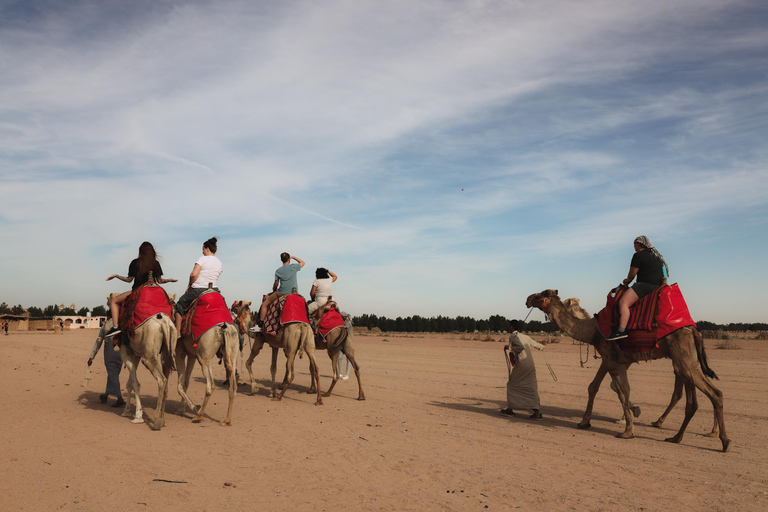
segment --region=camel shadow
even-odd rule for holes
[[[540,410],[545,417],[541,420],[532,420],[527,416],[531,413],[527,411],[518,413],[514,416],[502,415],[499,410],[506,407],[506,401],[490,400],[480,400],[473,398],[471,400],[475,400],[475,404],[465,403],[454,403],[433,401],[426,404],[429,406],[439,407],[459,411],[480,414],[494,418],[504,419],[508,421],[517,423],[538,424],[542,426],[571,429],[575,429],[578,422],[574,421],[573,422],[555,417],[562,414],[555,408],[542,407]],[[593,432],[614,436],[617,432],[593,425],[589,430]],[[486,403],[496,403],[499,409],[489,409]]]
[[[82,392],[77,399],[78,403],[85,409],[93,410],[120,415],[125,407],[122,406],[115,408],[111,406],[115,402],[115,398],[110,396],[107,403],[102,404],[100,400],[101,392],[87,390]]]

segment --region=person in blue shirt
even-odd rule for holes
[[[275,278],[272,289],[273,291],[265,297],[261,305],[259,322],[249,330],[253,332],[260,332],[262,329],[267,310],[270,304],[276,300],[281,296],[289,294],[295,289],[298,290],[297,273],[304,267],[305,262],[299,258],[291,255],[284,251],[280,256],[282,264],[275,272]],[[295,259],[296,263],[290,261]]]

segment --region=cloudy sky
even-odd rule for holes
[[[61,302],[93,307],[126,284],[104,279],[112,273],[124,274],[143,240],[154,243],[167,275],[185,283],[205,239],[216,235],[225,269],[219,284],[227,299],[258,300],[269,289],[283,250],[308,262],[298,280],[307,295],[316,267],[325,266],[339,274],[334,295],[352,314],[525,317],[525,297],[546,288],[558,288],[562,297],[578,297],[591,313],[603,307],[605,293],[627,275],[634,237],[645,233],[668,260],[672,280],[679,283],[695,318],[719,322],[768,321],[764,304],[768,223],[768,6],[764,1],[388,1],[70,1],[0,0],[0,301],[42,306]],[[170,292],[183,293],[182,283],[167,286]]]

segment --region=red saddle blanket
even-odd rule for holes
[[[627,326],[628,338],[619,342],[620,348],[626,352],[647,352],[657,347],[657,341],[667,335],[683,327],[695,325],[678,285],[674,284],[670,286],[665,285],[644,297],[630,307],[630,318]],[[613,328],[617,328],[619,317],[618,302],[625,290],[621,289],[615,295],[609,294],[607,300],[606,307],[598,313],[596,317],[598,329],[604,337],[608,336]]]
[[[286,324],[299,322],[309,324],[306,302],[304,298],[298,294],[289,294],[278,298],[268,307],[264,323],[264,331],[268,334],[278,337],[282,330],[282,327]]]
[[[337,328],[345,326],[345,322],[338,309],[334,306],[325,311],[318,325],[318,332],[324,339],[328,333]]]
[[[182,322],[182,327],[180,335],[183,337],[188,336],[191,332],[192,338],[196,341],[209,330],[214,327],[223,323],[233,324],[232,317],[222,295],[218,292],[212,290],[204,292],[193,302],[190,308],[184,316]]]
[[[171,318],[173,309],[172,303],[164,289],[159,285],[152,283],[146,283],[132,292],[125,301],[121,304],[119,320],[119,326],[122,331],[126,333],[129,338],[134,338],[136,329],[154,315],[164,314]]]

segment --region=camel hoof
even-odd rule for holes
[[[201,423],[202,421],[202,417],[196,417],[191,421],[194,423]]]
[[[274,397],[273,396],[272,401],[276,401],[277,402],[281,401],[281,398],[277,397]]]
[[[729,452],[730,448],[731,448],[732,444],[730,440],[727,440],[723,442],[723,452],[725,453]]]
[[[222,426],[231,426],[231,421],[224,421],[219,424]]]
[[[617,438],[624,439],[630,439],[634,438],[634,434],[630,432],[626,432],[626,431],[616,435]]]
[[[316,401],[314,405],[319,406],[317,405],[321,406],[324,405],[322,401],[323,400],[319,400],[317,401]]]
[[[143,418],[133,418],[131,421],[131,423],[136,424],[143,424],[144,422]]]
[[[680,439],[675,436],[675,437],[666,438],[665,441],[665,442],[674,443],[680,443],[681,439]]]
[[[331,396],[331,394],[329,391],[328,393],[324,393],[323,392],[322,397],[326,398]]]
[[[661,428],[663,423],[657,420],[651,423],[651,426],[657,428]]]
[[[124,410],[122,414],[120,415],[123,417],[131,417],[132,415],[132,413],[128,410]]]
[[[154,431],[159,431],[164,425],[164,421],[157,421],[155,422],[154,422],[151,429]]]
[[[633,406],[631,409],[631,411],[634,417],[637,418],[640,416],[641,412],[641,408],[638,406]]]
[[[711,432],[703,435],[705,436],[703,437],[709,438],[713,438],[718,436],[718,432]]]
[[[578,429],[587,429],[591,428],[591,423],[587,423],[583,424],[584,423],[580,423],[576,425]]]
[[[365,401],[366,399],[364,395],[362,395],[357,398],[358,401]]]

